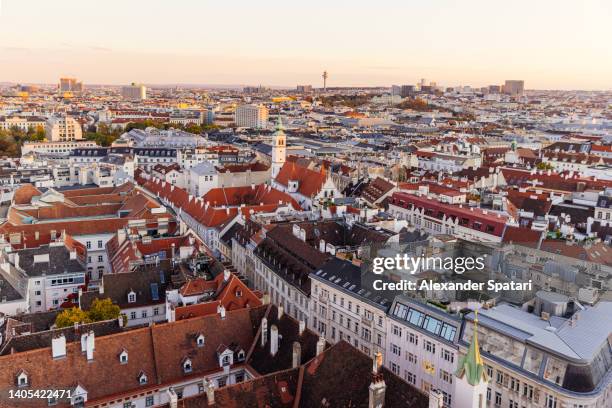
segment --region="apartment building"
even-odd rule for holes
[[[261,105],[254,105],[250,104],[248,105],[242,105],[236,108],[235,115],[235,122],[236,126],[240,127],[257,128],[264,128],[267,126],[268,118],[268,110],[265,106]]]
[[[133,83],[130,85],[121,87],[121,95],[123,99],[131,101],[144,101],[147,97],[147,89],[145,85]]]
[[[27,131],[33,129],[44,128],[46,124],[46,119],[42,117],[28,116],[8,116],[4,117],[0,117],[0,130],[8,130],[12,128],[17,128],[23,131]]]
[[[3,254],[0,275],[15,287],[27,292],[26,297],[29,301],[29,312],[43,312],[74,304],[74,300],[77,296],[79,287],[85,285],[86,268],[84,261],[84,250],[72,240],[64,238],[39,247],[6,252]]]
[[[387,321],[387,328],[385,348],[385,364],[393,372],[409,383],[427,393],[432,390],[436,390],[441,393],[444,407],[465,408],[453,402],[455,375],[459,358],[458,344],[461,322],[460,318],[434,306],[400,295],[395,298],[386,317]]]
[[[501,242],[507,221],[509,220],[508,216],[477,208],[460,205],[452,205],[440,202],[426,197],[413,195],[406,193],[398,192],[393,194],[389,202],[389,212],[399,219],[406,220],[412,225],[432,234],[446,234],[473,241],[484,242]]]
[[[486,398],[487,405],[492,407],[533,408],[537,407],[554,408],[592,408],[609,407],[612,400],[612,354],[609,340],[612,311],[612,302],[601,302],[592,307],[583,307],[575,303],[567,304],[562,315],[557,315],[555,305],[542,298],[533,313],[507,304],[501,304],[489,309],[482,309],[478,315],[478,336],[488,379]],[[462,324],[460,350],[464,351],[473,335],[475,314],[469,312]]]
[[[373,356],[380,351],[386,360],[389,354],[385,352],[388,330],[386,314],[392,300],[392,294],[375,292],[372,287],[362,283],[361,269],[352,263],[338,258],[332,258],[318,270],[310,275],[311,283],[310,313],[311,317],[309,323],[311,328],[332,343],[344,340],[367,355]]]
[[[63,142],[83,139],[82,138],[82,125],[76,120],[69,116],[64,116],[60,117],[55,117],[51,118],[46,122],[45,133],[47,140],[54,142]]]

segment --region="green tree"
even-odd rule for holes
[[[110,298],[104,299],[94,299],[89,310],[85,311],[77,307],[70,308],[63,311],[56,317],[55,323],[58,328],[67,327],[74,325],[74,323],[88,323],[106,320],[110,320],[118,318],[120,315],[120,306],[113,304]]]
[[[72,307],[74,308],[67,309],[61,312],[56,318],[55,323],[58,328],[73,326],[75,322],[76,323],[90,323],[91,321],[88,313],[84,311],[77,307]]]
[[[553,170],[554,168],[555,167],[551,164],[546,162],[541,162],[536,165],[536,167],[537,169],[542,170]]]
[[[88,312],[89,316],[92,321],[98,321],[116,319],[120,314],[120,306],[113,304],[110,298],[105,299],[94,299],[90,309]]]

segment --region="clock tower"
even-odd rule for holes
[[[282,123],[280,115],[279,114],[275,132],[273,136],[272,145],[271,175],[272,179],[275,179],[280,171],[286,160],[286,137]]]

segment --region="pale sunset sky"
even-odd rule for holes
[[[612,0],[332,0],[286,1],[132,0],[79,1],[61,0],[0,0],[0,82],[39,83],[56,83],[60,76],[74,76],[88,84],[164,83],[239,84],[293,87],[297,84],[322,85],[321,74],[324,69],[329,72],[328,86],[385,86],[416,83],[422,77],[446,86],[500,84],[506,79],[525,79],[527,89],[612,89]]]

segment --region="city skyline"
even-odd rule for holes
[[[328,86],[385,86],[414,83],[424,77],[445,86],[502,84],[505,79],[524,79],[528,89],[568,89],[603,90],[612,88],[612,57],[605,40],[612,37],[612,29],[605,21],[612,13],[612,5],[596,0],[583,3],[544,1],[532,4],[523,1],[515,2],[500,12],[499,5],[481,1],[458,5],[448,1],[402,5],[386,1],[379,2],[374,10],[364,5],[340,1],[329,4],[317,1],[306,9],[276,1],[267,2],[265,6],[209,4],[185,1],[175,5],[160,1],[127,3],[111,2],[104,9],[66,0],[46,3],[4,0],[0,13],[0,82],[31,83],[56,83],[60,76],[75,76],[87,84],[125,85],[135,81],[147,84],[263,85],[281,87],[309,84],[322,88],[322,71],[329,71]],[[49,30],[49,21],[60,21]]]

